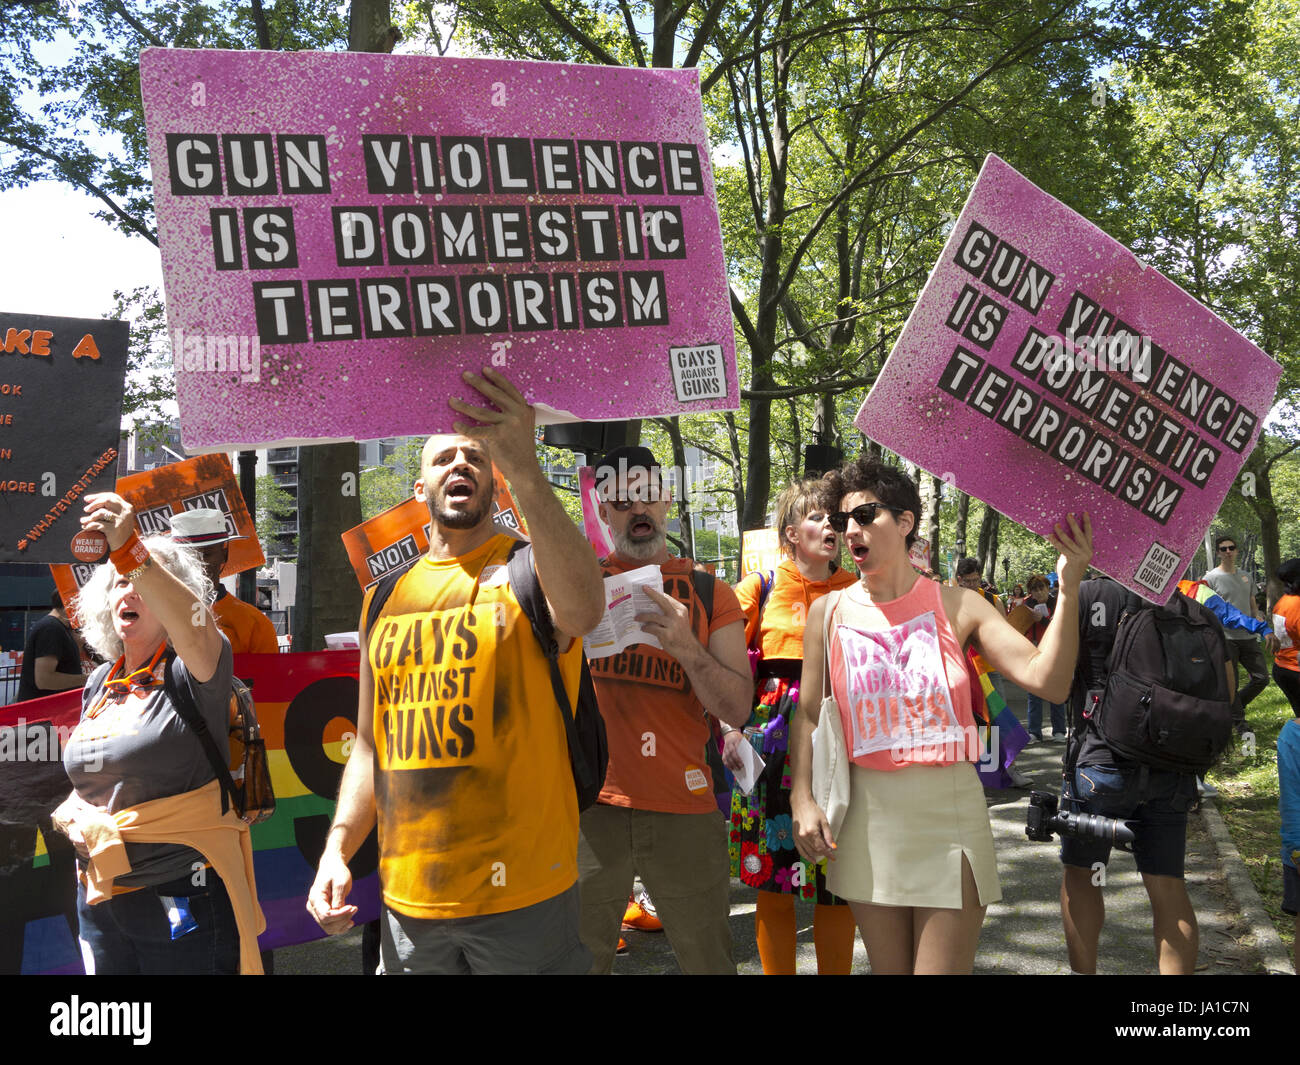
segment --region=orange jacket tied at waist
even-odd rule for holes
[[[88,904],[96,904],[112,896],[114,879],[130,871],[124,843],[172,843],[188,846],[200,852],[226,885],[240,936],[240,974],[263,974],[257,939],[267,924],[257,899],[251,843],[248,828],[231,809],[221,815],[219,783],[215,781],[187,793],[144,802],[111,815],[82,801],[74,791],[52,815],[53,824],[75,841],[80,835],[89,853],[86,887]]]

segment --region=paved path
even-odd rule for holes
[[[988,908],[974,970],[980,974],[1065,974],[1069,972],[1059,910],[1060,865],[1056,843],[1032,843],[1023,835],[1029,790],[986,791],[1004,899]],[[1220,868],[1218,855],[1199,815],[1190,816],[1186,881],[1200,927],[1199,973],[1220,975],[1264,972],[1263,964],[1250,942],[1250,925],[1239,913]],[[1100,945],[1100,971],[1117,974],[1152,974],[1156,972],[1149,905],[1131,856],[1115,851],[1108,868],[1105,895],[1107,918]],[[355,930],[347,936],[275,952],[277,973],[355,973],[359,970],[360,932]],[[754,929],[755,890],[732,881],[731,931],[740,973],[761,974]],[[615,959],[613,972],[625,974],[676,973],[678,969],[665,934],[628,933],[629,955]],[[1025,749],[1016,765],[1031,777],[1036,788],[1059,790],[1062,744],[1046,742]],[[813,904],[798,901],[798,969],[801,974],[817,972],[812,930]],[[870,972],[866,953],[859,936],[855,949],[854,973]],[[1008,684],[1011,707],[1024,721],[1024,695]]]

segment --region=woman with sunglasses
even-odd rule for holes
[[[814,938],[819,974],[847,974],[851,971],[855,925],[846,904],[826,891],[824,868],[801,862],[794,846],[791,817],[788,748],[789,727],[798,698],[798,682],[802,667],[804,627],[811,605],[831,590],[855,583],[854,575],[833,567],[840,541],[817,502],[820,480],[808,479],[789,485],[778,497],[775,509],[782,553],[787,557],[772,574],[752,573],[735,588],[746,617],[746,634],[752,657],[757,657],[755,708],[745,733],[724,726],[723,763],[734,772],[742,768],[740,745],[752,741],[767,764],[749,795],[737,785],[732,790],[730,844],[731,874],[759,891],[755,917],[759,953],[765,975],[793,975],[796,971],[796,896],[815,900]]]
[[[115,493],[89,495],[81,526],[106,538],[109,554],[78,595],[75,607],[88,643],[107,661],[86,682],[81,718],[64,751],[64,766],[75,790],[54,816],[79,851],[78,918],[86,968],[97,974],[261,973],[255,938],[264,926],[253,889],[247,830],[232,810],[223,815],[220,785],[200,739],[180,717],[169,691],[186,687],[222,757],[227,757],[233,653],[209,609],[214,592],[196,553],[161,536],[138,538],[132,506]]]
[[[1069,691],[1078,648],[1077,597],[1092,552],[1090,519],[1056,526],[1050,542],[1061,552],[1058,610],[1037,648],[1008,624],[1000,612],[976,592],[921,579],[907,560],[922,509],[915,484],[901,471],[865,457],[827,476],[822,502],[831,510],[831,526],[842,533],[862,579],[851,587],[815,603],[808,619],[799,709],[791,735],[795,837],[799,852],[811,862],[830,857],[826,885],[849,903],[863,936],[874,973],[970,973],[986,906],[1000,897],[992,835],[983,794],[973,764],[979,753],[964,649],[972,642],[993,667],[1017,685],[1052,701],[1064,701]],[[836,696],[850,767],[850,804],[836,839],[811,793],[811,745],[825,687]]]

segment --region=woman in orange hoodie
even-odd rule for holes
[[[83,958],[89,971],[99,974],[226,973],[258,970],[256,936],[261,919],[251,875],[251,852],[233,810],[223,815],[215,772],[199,739],[177,713],[164,681],[170,663],[172,684],[187,687],[222,757],[227,758],[233,656],[210,611],[213,589],[196,554],[164,537],[138,538],[132,506],[115,493],[88,496],[81,526],[104,534],[110,553],[79,595],[75,608],[88,642],[108,662],[93,673],[84,689],[82,717],[65,750],[64,765],[75,791],[55,816],[81,854],[78,911]]]
[[[847,974],[851,970],[855,926],[848,906],[826,891],[823,867],[804,864],[795,849],[792,829],[787,738],[802,666],[804,626],[812,603],[831,590],[855,583],[854,575],[834,568],[840,541],[816,503],[817,479],[793,483],[783,491],[776,502],[776,527],[785,559],[773,574],[751,573],[735,589],[746,618],[746,633],[752,656],[761,651],[756,674],[755,711],[745,732],[725,729],[723,761],[734,772],[741,766],[739,744],[751,741],[767,765],[748,795],[737,784],[732,793],[730,844],[732,874],[759,891],[756,918],[757,942],[765,975],[794,975],[796,938],[795,896],[816,900],[814,935],[819,974]]]

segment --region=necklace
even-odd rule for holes
[[[122,702],[134,691],[146,692],[162,684],[162,679],[154,672],[166,648],[165,640],[159,646],[149,663],[124,676],[117,676],[118,672],[125,669],[125,655],[120,656],[114,664],[104,682],[100,696],[94,706],[86,712],[86,717],[92,719],[98,716],[111,698],[115,702]]]

